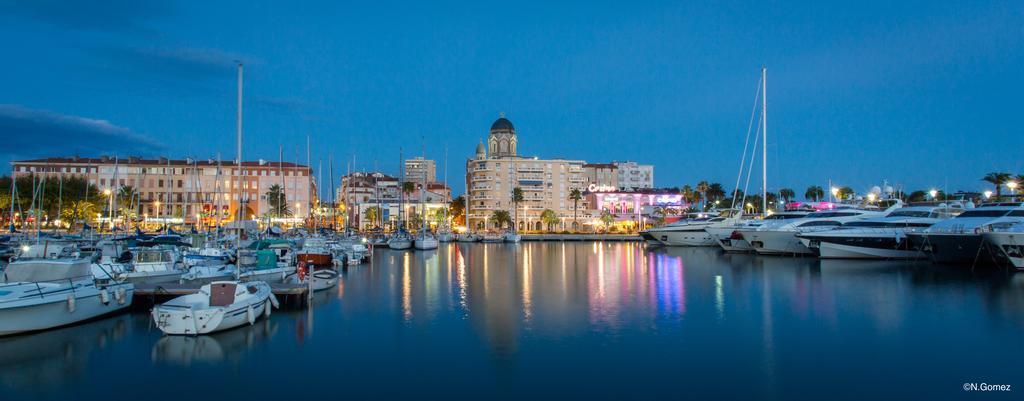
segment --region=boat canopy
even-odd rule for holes
[[[85,277],[91,277],[92,273],[89,259],[57,260],[32,259],[30,260],[16,261],[9,264],[4,270],[4,279],[6,283],[21,282],[42,282],[67,280]]]
[[[255,250],[260,250],[272,248],[287,247],[293,246],[291,240],[281,239],[263,239],[261,240],[253,241],[248,247],[248,249]]]

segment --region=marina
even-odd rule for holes
[[[311,309],[283,308],[249,326],[205,336],[166,336],[154,327],[147,311],[135,311],[75,326],[24,336],[0,338],[0,387],[8,397],[40,399],[94,398],[104,395],[105,386],[86,386],[117,371],[122,391],[147,394],[154,399],[177,399],[185,377],[191,389],[246,386],[272,366],[301,364],[305,369],[275,369],[275,380],[262,383],[256,399],[277,399],[295,394],[295,384],[307,380],[309,371],[336,371],[332,385],[302,390],[309,397],[330,397],[341,391],[353,398],[403,398],[426,392],[446,393],[457,387],[462,397],[497,390],[509,399],[569,392],[580,397],[631,398],[638,394],[685,393],[696,398],[776,398],[797,391],[809,398],[833,398],[835,386],[848,382],[900,382],[900,387],[859,386],[848,389],[843,398],[942,397],[971,374],[1011,382],[1024,350],[1019,341],[1024,305],[1022,276],[1004,271],[935,267],[925,261],[857,261],[728,254],[711,248],[649,247],[637,242],[526,242],[519,244],[444,243],[431,252],[376,250],[372,263],[342,271],[337,288],[313,294]],[[403,376],[402,386],[386,385]],[[616,379],[595,381],[601,375]]]

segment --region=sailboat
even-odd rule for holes
[[[401,250],[405,250],[411,248],[413,244],[413,240],[410,234],[404,229],[404,223],[402,219],[404,206],[404,188],[402,188],[405,179],[404,162],[402,159],[402,153],[400,150],[400,159],[401,179],[399,183],[399,189],[400,199],[398,223],[399,227],[391,236],[388,240],[388,246],[390,249]]]
[[[421,179],[421,183],[419,199],[421,206],[421,226],[417,231],[414,241],[414,247],[419,250],[429,250],[438,248],[439,242],[430,231],[427,221],[426,210],[426,191],[425,193],[426,181],[425,179],[426,175],[425,173]]]
[[[455,236],[451,229],[450,223],[450,219],[448,214],[449,210],[450,198],[449,200],[450,190],[447,184],[447,148],[445,148],[445,176],[444,183],[445,187],[444,210],[444,217],[441,226],[437,229],[436,236],[439,242],[452,242],[455,240]]]

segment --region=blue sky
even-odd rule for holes
[[[275,159],[282,144],[286,159],[305,161],[305,135],[313,139],[313,166],[333,154],[338,177],[353,154],[360,169],[397,170],[399,147],[418,155],[425,140],[427,156],[441,160],[447,145],[450,181],[461,193],[463,165],[500,111],[516,124],[522,154],[592,161],[633,160],[654,164],[657,186],[677,186],[705,179],[733,186],[762,64],[768,66],[769,188],[792,187],[800,194],[810,184],[826,185],[827,179],[862,190],[886,180],[910,188],[984,189],[981,175],[996,170],[1022,174],[1020,105],[1024,86],[1024,2],[865,1],[861,2],[718,2],[706,5],[671,2],[320,2],[192,2],[157,4],[130,1],[76,2],[0,0],[0,35],[7,38],[0,70],[0,161],[50,155],[134,154],[233,158],[234,154],[235,60],[246,61],[245,157]]]

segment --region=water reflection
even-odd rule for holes
[[[245,326],[211,335],[197,336],[163,336],[153,344],[151,355],[153,362],[164,363],[182,366],[190,366],[194,363],[216,364],[223,362],[237,362],[251,349],[258,344],[270,341],[277,332],[279,323],[274,319],[262,319],[250,326]]]
[[[61,329],[0,339],[0,380],[5,386],[17,388],[34,388],[40,386],[60,385],[65,382],[70,382],[86,372],[89,358],[94,357],[101,358],[117,343],[125,339],[130,331],[129,322],[130,316],[124,314],[106,319]]]

